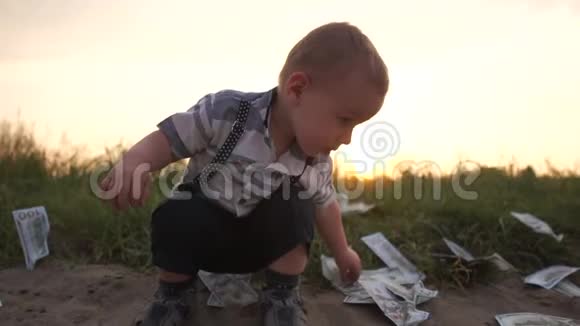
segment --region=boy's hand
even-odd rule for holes
[[[140,161],[133,159],[130,155],[126,155],[115,165],[103,180],[99,184],[104,194],[100,197],[105,201],[109,201],[115,210],[123,210],[130,206],[134,207],[143,205],[150,194],[151,180],[150,173],[150,165],[145,163],[135,163]]]
[[[358,255],[352,248],[348,247],[346,250],[339,254],[335,257],[337,265],[340,271],[342,281],[347,284],[351,284],[357,281],[361,273],[362,267],[360,259]]]

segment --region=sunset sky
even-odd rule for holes
[[[358,26],[374,43],[390,70],[391,88],[381,112],[370,122],[387,121],[395,127],[400,137],[400,149],[390,162],[431,160],[447,172],[460,160],[472,160],[488,165],[504,165],[514,161],[520,166],[531,164],[539,170],[545,169],[545,158],[561,169],[580,169],[580,0],[533,0],[315,1],[142,1],[62,0],[42,1],[0,0],[0,120],[21,120],[32,125],[39,140],[51,149],[66,146],[86,146],[90,154],[100,154],[104,148],[121,142],[130,145],[155,128],[156,123],[173,113],[186,110],[205,94],[227,88],[248,91],[264,91],[274,86],[280,69],[290,48],[311,29],[331,21],[348,21]],[[364,160],[370,169],[372,162],[360,148],[363,125],[357,128],[351,144],[340,148],[350,160]]]

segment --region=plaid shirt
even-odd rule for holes
[[[187,111],[174,114],[159,123],[158,128],[168,137],[174,156],[180,159],[190,158],[182,182],[191,182],[213,158],[231,131],[241,100],[249,101],[251,105],[244,132],[225,165],[208,183],[212,198],[226,209],[240,217],[247,215],[263,198],[267,197],[287,180],[288,176],[301,175],[299,182],[305,189],[304,196],[310,196],[316,205],[324,206],[334,200],[336,195],[332,181],[332,159],[327,155],[320,154],[314,157],[311,165],[306,166],[306,157],[295,141],[276,161],[276,153],[270,133],[270,107],[276,92],[275,88],[267,92],[259,93],[246,93],[230,90],[226,90],[207,95]]]

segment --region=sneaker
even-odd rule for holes
[[[196,290],[193,282],[186,287],[181,289],[177,289],[161,284],[154,295],[153,302],[146,308],[143,318],[136,319],[134,325],[137,326],[183,326],[191,318],[191,307],[193,300],[193,296]]]
[[[307,318],[303,300],[299,294],[298,289],[273,288],[263,290],[262,293],[260,305],[263,326],[307,326]]]

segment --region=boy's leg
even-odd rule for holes
[[[269,269],[276,272],[283,274],[290,275],[297,275],[302,274],[305,269],[308,260],[307,251],[305,245],[301,244],[275,261],[269,265]]]
[[[136,321],[136,326],[180,326],[191,317],[191,307],[192,301],[195,291],[195,282],[196,278],[192,275],[176,273],[159,268],[158,279],[158,288],[154,294],[152,301],[144,312],[144,316]]]
[[[284,255],[271,264],[265,271],[265,276],[266,284],[262,292],[261,309],[262,307],[262,325],[267,326],[303,326],[307,324],[307,320],[301,297],[298,290],[300,274],[302,274],[306,266],[308,259],[308,252],[304,244],[300,244],[289,252]]]
[[[169,283],[178,283],[186,281],[191,280],[193,275],[176,273],[164,270],[165,269],[160,268],[159,271],[159,281],[161,281]]]
[[[159,287],[154,295],[153,302],[147,307],[143,319],[136,325],[145,326],[182,326],[191,316],[192,301],[194,296],[199,260],[204,260],[211,248],[211,240],[215,238],[214,234],[219,228],[216,219],[219,213],[200,197],[194,195],[192,199],[186,200],[167,200],[156,208],[152,215],[151,222],[151,246],[153,262],[159,269]]]

